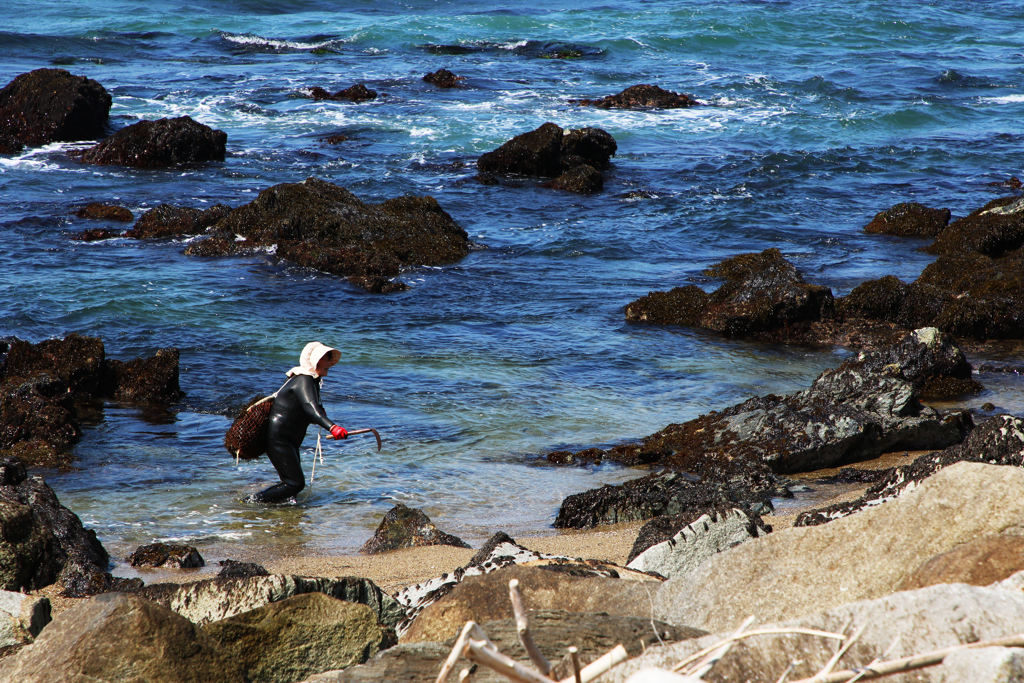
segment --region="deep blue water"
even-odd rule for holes
[[[76,448],[80,470],[43,475],[118,557],[153,539],[186,541],[219,558],[243,546],[284,545],[344,553],[362,544],[396,500],[424,509],[442,529],[476,544],[498,529],[517,535],[547,534],[562,497],[638,474],[611,466],[577,470],[545,467],[537,453],[627,441],[759,394],[796,391],[844,356],[840,350],[757,344],[696,331],[625,324],[622,307],[648,291],[694,282],[714,287],[699,271],[724,257],[776,246],[813,281],[843,295],[862,281],[890,273],[910,282],[930,260],[916,242],[862,233],[873,214],[903,200],[948,207],[958,217],[1007,192],[987,185],[1024,172],[1024,8],[1013,2],[716,2],[683,0],[580,2],[188,2],[9,0],[0,11],[0,85],[34,68],[57,66],[96,79],[113,95],[111,126],[184,114],[228,133],[228,159],[193,169],[147,170],[81,166],[59,144],[0,159],[0,332],[36,341],[74,331],[103,338],[109,356],[127,359],[178,346],[185,401],[175,411],[155,413],[111,404]],[[404,271],[411,291],[389,296],[367,295],[342,280],[279,263],[272,255],[205,260],[183,257],[181,241],[75,243],[69,235],[97,225],[69,215],[86,202],[108,200],[140,213],[161,203],[243,205],[268,186],[312,177],[327,178],[373,203],[404,194],[431,194],[483,246],[457,265]],[[298,506],[267,510],[244,505],[242,497],[276,480],[267,460],[235,467],[220,444],[232,410],[254,394],[274,392],[307,340],[335,345],[344,355],[323,388],[327,412],[346,428],[377,427],[386,443],[378,455],[367,438],[326,446],[326,461]],[[532,187],[486,187],[473,182],[475,157],[549,120],[567,128],[597,125],[615,136],[619,150],[601,195],[583,197]],[[636,83],[651,83],[695,97],[707,105],[687,110],[632,112],[576,108],[567,99],[611,95]],[[367,103],[316,102],[296,95],[312,85],[336,91],[358,82],[387,95]],[[970,399],[1022,414],[1024,395],[1014,377],[992,377],[986,394]],[[421,77],[443,66],[466,78],[462,90],[439,90]],[[579,59],[544,58],[559,47],[578,51]],[[351,138],[336,146],[322,140],[335,132]],[[653,198],[628,199],[640,189]]]

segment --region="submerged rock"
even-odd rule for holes
[[[420,510],[411,508],[399,503],[386,514],[373,537],[364,544],[360,552],[377,554],[401,548],[441,545],[446,545],[463,548],[471,547],[460,539],[437,529],[427,516]]]
[[[629,87],[618,94],[598,99],[592,99],[570,100],[575,104],[605,108],[643,109],[660,108],[686,108],[699,105],[699,102],[687,96],[663,89],[656,85],[641,84]]]
[[[205,562],[197,549],[191,546],[181,545],[170,545],[162,543],[156,543],[140,547],[125,559],[132,567],[142,567],[191,568],[201,567],[205,566]]]
[[[148,239],[200,235],[230,213],[231,208],[225,205],[219,204],[205,210],[188,207],[178,207],[162,204],[145,212],[134,225],[124,236],[136,239]]]
[[[82,162],[94,164],[155,168],[224,160],[227,134],[195,121],[189,115],[176,118],[151,121],[140,121],[121,130],[93,147],[75,154]]]
[[[131,211],[124,207],[115,205],[111,205],[97,202],[93,202],[77,210],[75,213],[76,217],[98,220],[107,220],[125,222],[131,221],[133,218]]]
[[[592,194],[603,190],[603,177],[601,173],[588,164],[578,164],[555,179],[544,183],[543,187],[573,192],[579,194]]]
[[[874,219],[863,229],[868,233],[907,236],[934,237],[944,230],[948,224],[951,216],[950,209],[933,209],[915,202],[901,203],[875,215]]]
[[[332,94],[326,90],[318,86],[314,87],[310,89],[310,95],[313,99],[318,101],[327,100],[344,100],[354,102],[359,102],[372,100],[376,98],[378,93],[362,84],[356,84],[345,89],[340,90]]]
[[[459,76],[446,69],[442,68],[434,72],[426,74],[422,80],[437,87],[447,89],[459,87],[459,81],[465,79],[465,77]]]
[[[9,140],[8,148],[16,152],[15,145],[41,146],[48,143],[98,139],[103,137],[112,100],[108,92],[95,80],[73,75],[62,69],[38,69],[18,76],[0,91],[0,138]]]

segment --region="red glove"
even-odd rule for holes
[[[333,438],[337,440],[343,439],[347,438],[348,433],[345,429],[338,425],[334,425],[330,431]]]

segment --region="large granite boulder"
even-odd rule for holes
[[[151,584],[137,591],[137,595],[164,605],[199,625],[225,619],[256,609],[273,602],[308,593],[321,593],[340,600],[367,605],[372,608],[378,621],[387,628],[395,628],[406,616],[406,611],[394,598],[384,592],[369,579],[354,577],[323,578],[282,575],[257,576],[237,577],[219,577],[186,584]]]
[[[99,139],[104,136],[112,99],[108,92],[96,81],[85,77],[72,75],[67,70],[43,68],[19,75],[0,91],[0,138],[9,138],[17,144],[38,146],[49,143]]]
[[[962,462],[943,469],[900,498],[825,525],[780,530],[712,556],[692,572],[665,581],[654,600],[655,616],[665,621],[715,631],[736,628],[748,614],[763,622],[797,617],[850,602],[880,598],[898,589],[923,563],[968,541],[991,534],[1024,534],[1024,469]]]
[[[244,683],[247,679],[240,663],[191,622],[164,607],[134,596],[111,592],[76,604],[63,613],[42,631],[33,645],[26,647],[5,663],[0,673],[1,683],[55,683],[59,681],[101,683]]]
[[[472,585],[487,586],[473,596],[488,593],[496,585],[495,581],[503,581],[507,592],[507,581],[521,575],[513,575],[484,580],[484,576],[505,568],[520,566],[525,571],[530,571],[530,586],[541,584],[568,591],[569,585],[559,577],[625,579],[622,583],[636,584],[658,582],[660,578],[618,566],[612,563],[598,560],[586,560],[536,552],[520,545],[500,531],[492,536],[465,567],[460,567],[453,572],[405,588],[396,595],[396,599],[406,610],[408,617],[395,628],[403,642],[447,639],[451,630],[461,628],[467,618],[485,621],[479,609],[487,610],[488,618],[503,618],[511,613],[511,608],[501,600],[469,598],[466,607],[451,608],[458,601],[446,603],[448,607],[438,606],[426,620],[417,618],[419,614],[458,589],[464,581],[473,577],[482,577]],[[610,605],[614,603],[619,583],[603,595]],[[553,609],[569,609],[565,604],[541,603],[537,597],[533,603],[539,608],[544,604]],[[576,611],[596,611],[595,603],[589,603],[595,609],[580,609]],[[467,612],[478,616],[465,617]],[[630,610],[621,613],[635,614]],[[625,598],[627,604],[633,599]]]
[[[401,548],[440,545],[447,545],[462,548],[471,548],[468,544],[456,537],[439,530],[421,510],[410,508],[400,503],[387,513],[372,538],[365,543],[360,551],[369,554],[377,554]]]
[[[29,595],[20,592],[0,591],[0,652],[8,651],[11,647],[18,647],[30,643],[51,620],[51,604],[49,598]]]
[[[336,599],[320,593],[307,593],[271,603],[250,611],[205,625],[202,630],[244,668],[251,683],[295,683],[311,675],[363,663],[378,652],[394,644],[394,633],[378,624],[377,613],[368,606]]]
[[[626,320],[636,322],[699,327],[731,335],[740,335],[771,339],[788,339],[813,322],[832,315],[833,297],[830,288],[806,283],[797,268],[782,256],[778,249],[772,248],[759,253],[743,254],[726,260],[707,269],[705,275],[725,279],[725,283],[711,295],[695,285],[653,292],[627,305],[625,309]]]
[[[590,99],[572,100],[573,103],[586,106],[593,106],[606,109],[614,108],[633,109],[652,109],[687,108],[701,104],[687,95],[666,90],[656,85],[638,84],[627,88],[616,95],[612,95],[597,99]]]
[[[786,629],[798,628],[849,634],[863,627],[863,632],[852,647],[837,661],[834,671],[851,671],[865,666],[877,657],[892,660],[956,646],[999,638],[1024,631],[1024,599],[1019,586],[1011,587],[999,584],[987,588],[960,585],[941,585],[864,600],[840,594],[829,596],[839,604],[797,618],[760,620],[750,628],[780,632],[744,639],[716,664],[707,681],[748,681],[752,683],[774,683],[794,663],[787,680],[805,680],[822,670],[836,652],[836,641],[809,635],[786,633]],[[671,669],[682,660],[732,634],[728,628],[714,634],[662,647],[649,648],[645,654],[617,666],[601,678],[602,682],[621,683],[646,666]],[[981,677],[986,669],[970,670],[966,677],[950,678],[953,666],[962,667],[957,657],[941,665],[918,670],[904,676],[895,676],[890,680],[915,681],[924,683],[997,681],[1003,683],[1015,679],[1003,678],[989,679]],[[795,588],[803,584],[790,578]],[[849,680],[855,674],[851,673],[840,680]],[[787,595],[777,597],[785,602]]]
[[[889,209],[878,213],[864,229],[868,233],[902,236],[935,237],[946,228],[952,215],[949,209],[934,209],[915,202],[897,204]]]
[[[596,169],[606,169],[617,148],[614,138],[604,130],[596,128],[565,130],[550,121],[535,130],[518,135],[497,149],[480,156],[477,162],[478,170],[487,173],[512,173],[530,176],[556,177],[581,164],[587,164]]]
[[[262,191],[254,201],[232,211],[208,231],[210,238],[191,244],[184,253],[201,256],[222,256],[275,248],[278,256],[303,266],[341,276],[365,277],[370,276],[394,277],[404,265],[443,266],[465,257],[471,248],[468,235],[432,197],[400,197],[375,205],[362,202],[347,189],[316,178],[310,178],[303,182],[280,184]]]
[[[911,590],[943,583],[962,583],[977,586],[986,586],[1006,579],[1015,574],[1024,570],[1024,536],[1013,534],[994,534],[968,541],[947,552],[934,556],[922,564],[900,584],[899,590]]]
[[[911,463],[889,470],[858,499],[803,512],[795,520],[795,526],[811,526],[826,523],[898,498],[914,489],[923,481],[945,467],[962,461],[1021,467],[1024,463],[1024,420],[1008,415],[999,415],[989,419],[973,430],[964,441],[941,451],[920,456]]]
[[[176,118],[151,121],[141,121],[116,132],[93,147],[75,154],[81,161],[92,164],[155,168],[224,160],[227,134],[195,121],[189,115]]]

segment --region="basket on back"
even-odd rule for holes
[[[266,452],[269,417],[275,394],[252,402],[242,410],[229,429],[225,437],[224,444],[230,454],[238,460],[254,460]]]

